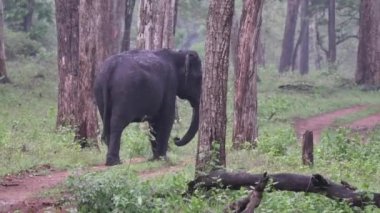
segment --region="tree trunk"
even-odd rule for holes
[[[257,59],[261,22],[261,12],[263,4],[263,0],[245,0],[241,17],[238,40],[237,68],[235,71],[235,87],[234,114],[233,139],[233,146],[235,149],[239,149],[243,148],[244,143],[248,142],[254,146],[257,135],[257,83],[256,79],[257,75]]]
[[[309,0],[302,0],[301,11],[301,18],[302,16],[301,25],[301,42],[300,46],[299,63],[299,70],[301,75],[307,74],[309,71],[309,25],[310,21],[309,12]]]
[[[154,49],[169,48],[173,48],[174,44],[175,23],[176,23],[177,0],[141,0],[140,4],[139,27],[137,39],[137,48],[144,49]]]
[[[358,84],[373,85],[380,86],[380,20],[380,0],[362,0],[360,8],[360,20],[359,41],[357,61],[356,78],[356,83]]]
[[[335,13],[336,13],[335,10],[336,0],[329,0],[328,13],[328,39],[329,43],[328,54],[328,60],[329,70],[335,70],[336,56],[336,40]]]
[[[257,64],[263,67],[265,67],[266,63],[265,56],[265,47],[264,43],[263,38],[260,33],[258,44],[257,49],[258,47],[257,53],[255,57],[256,57]]]
[[[126,51],[130,49],[130,39],[131,29],[133,14],[134,9],[136,0],[125,0],[125,6],[124,25],[124,32],[122,44],[122,51]]]
[[[285,27],[283,39],[282,44],[282,49],[279,67],[279,72],[281,73],[286,72],[291,68],[292,64],[292,56],[294,45],[294,40],[296,28],[298,12],[299,4],[299,0],[288,0],[287,7],[287,13]]]
[[[82,146],[89,144],[84,142],[90,140],[96,140],[98,126],[97,125],[96,107],[94,103],[92,86],[94,79],[97,61],[96,57],[97,55],[96,41],[97,29],[96,17],[100,11],[98,11],[99,0],[88,1],[84,0],[55,0],[56,12],[56,17],[58,41],[58,59],[59,81],[58,106],[57,127],[67,126],[75,128],[75,139],[81,142]]]
[[[232,21],[234,6],[234,0],[224,0],[226,1],[211,0],[209,8],[207,24],[206,49],[205,60],[202,84],[202,92],[200,108],[200,123],[199,138],[197,150],[196,165],[196,175],[209,171],[216,167],[220,166],[224,167],[226,164],[225,149],[226,127],[226,113],[227,85],[229,61],[229,50]]]
[[[312,49],[314,50],[315,54],[315,60],[314,58],[315,67],[318,71],[319,70],[321,69],[321,65],[323,58],[321,55],[321,51],[318,44],[317,33],[318,35],[317,27],[318,23],[317,25],[316,15],[315,14],[311,20],[311,24],[310,33],[312,35],[313,41],[309,43],[313,44],[312,45]]]
[[[7,75],[6,65],[5,60],[6,62],[5,48],[5,44],[4,25],[4,10],[3,0],[0,0],[0,83],[10,83],[10,81]]]
[[[27,14],[24,16],[23,27],[24,32],[29,32],[32,26],[33,21],[33,17],[35,4],[35,0],[28,0],[27,3]]]
[[[98,44],[97,51],[98,62],[98,66],[108,57],[121,51],[121,46],[123,37],[123,33],[125,5],[126,1],[124,0],[117,0],[107,1],[101,0],[99,7],[99,14],[100,16],[98,26],[99,24],[98,36],[97,40]]]

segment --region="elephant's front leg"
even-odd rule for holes
[[[155,133],[155,139],[152,143],[153,157],[154,159],[158,159],[161,157],[166,157],[166,155],[168,147],[168,142],[174,121],[175,110],[174,103],[173,106],[168,107],[164,108],[161,112],[153,121],[152,129]]]

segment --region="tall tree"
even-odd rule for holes
[[[336,32],[335,20],[336,8],[336,0],[329,0],[328,13],[328,59],[329,69],[335,69],[336,57]]]
[[[94,104],[92,87],[96,68],[96,62],[97,50],[96,45],[97,25],[96,18],[100,10],[98,10],[99,0],[88,1],[86,0],[55,0],[56,12],[56,17],[58,41],[58,59],[59,81],[57,127],[66,126],[75,127],[75,139],[82,141],[96,139],[98,126],[97,123],[96,108]],[[85,142],[81,145],[87,145]]]
[[[97,43],[97,52],[98,66],[109,56],[120,52],[122,48],[123,31],[125,11],[126,0],[113,0],[111,1],[100,1],[99,7],[99,11],[102,11],[98,15],[100,16],[98,26]]]
[[[302,0],[301,9],[301,31],[300,38],[301,44],[300,42],[299,59],[299,70],[302,75],[307,74],[309,71],[309,27],[310,23],[309,8],[309,0]]]
[[[233,141],[233,147],[240,150],[245,141],[255,145],[255,140],[257,137],[258,128],[257,121],[257,69],[258,59],[257,54],[259,54],[259,42],[261,22],[261,13],[263,4],[263,0],[244,0],[241,18],[240,19],[240,25],[237,48],[237,66],[235,70],[235,86],[234,109]]]
[[[357,56],[356,83],[361,84],[369,85],[373,85],[380,86],[380,44],[379,40],[380,36],[380,0],[361,0],[360,11],[360,18],[359,43]]]
[[[173,47],[174,43],[175,24],[176,22],[177,0],[141,0],[140,2],[139,27],[136,47],[142,49],[152,49],[169,48]]]
[[[3,10],[4,6],[3,4],[3,0],[0,0],[0,83],[10,83],[10,81],[7,75],[6,66],[6,62],[5,64],[6,59],[5,50],[5,45],[4,25],[4,14]]]
[[[292,56],[294,45],[294,41],[298,15],[299,3],[300,0],[288,0],[287,5],[287,13],[285,26],[283,39],[282,42],[282,49],[279,67],[279,72],[282,73],[288,71],[292,66]]]
[[[202,85],[202,92],[200,110],[200,126],[196,162],[196,175],[210,170],[214,166],[226,166],[225,151],[226,125],[226,112],[227,86],[229,60],[229,50],[232,21],[234,6],[234,0],[227,0],[223,1],[215,0],[210,0],[207,23],[206,48],[205,64]]]
[[[134,9],[136,0],[124,0],[126,1],[125,3],[124,28],[124,32],[122,44],[122,50],[125,51],[129,50],[130,48],[130,41],[131,29],[133,14]]]
[[[24,15],[23,25],[23,29],[25,32],[29,32],[32,26],[33,21],[33,17],[35,4],[35,0],[27,0],[26,5],[27,12],[25,16]]]

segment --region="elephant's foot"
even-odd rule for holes
[[[161,161],[159,160],[168,161],[169,159],[166,155],[164,156],[153,156],[153,157],[148,159],[148,161]]]
[[[105,165],[108,166],[112,166],[117,165],[123,163],[119,160],[121,159],[118,157],[107,156],[106,163]]]

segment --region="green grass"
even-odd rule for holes
[[[359,137],[342,129],[329,130],[321,136],[321,143],[315,147],[315,166],[311,168],[301,165],[300,146],[297,141],[292,124],[294,117],[306,117],[352,105],[362,104],[379,106],[378,92],[364,92],[358,89],[348,80],[344,79],[338,75],[319,71],[306,76],[290,73],[281,76],[273,69],[260,70],[260,77],[258,101],[259,109],[259,136],[257,150],[231,151],[232,102],[232,87],[229,88],[227,158],[228,168],[232,170],[244,170],[255,173],[267,171],[271,173],[286,172],[308,174],[319,173],[335,181],[345,180],[363,190],[380,192],[380,170],[378,162],[380,150],[380,130],[373,131],[369,136],[369,143],[365,145],[358,143]],[[93,149],[81,150],[78,144],[73,143],[73,132],[69,129],[59,131],[55,130],[57,83],[57,73],[54,55],[48,55],[33,59],[22,59],[7,64],[10,76],[15,83],[11,85],[0,85],[0,121],[0,176],[45,164],[61,169],[75,170],[104,162],[106,149],[103,144],[99,150]],[[79,211],[122,211],[128,208],[132,212],[221,212],[226,205],[246,193],[242,191],[214,190],[210,192],[197,192],[197,196],[184,199],[181,195],[186,189],[186,183],[193,178],[197,136],[190,144],[184,147],[176,147],[171,140],[169,144],[169,162],[144,162],[131,165],[127,163],[110,169],[104,172],[97,172],[78,177],[72,177],[67,184],[75,199],[72,203],[79,204]],[[266,193],[258,212],[354,212],[345,204],[336,202],[319,195],[287,192]],[[151,151],[148,134],[137,123],[128,127],[122,136],[121,158],[125,161],[135,157],[151,158]],[[145,181],[138,177],[142,171],[158,170],[171,165],[179,165],[185,158],[191,163],[182,171]],[[174,125],[171,138],[182,135],[186,132],[191,115],[191,109],[186,101],[180,101],[181,124]],[[284,91],[277,89],[279,85],[300,83],[312,85],[313,91]],[[337,124],[346,123],[379,111],[374,107],[337,121]],[[45,78],[34,78],[41,73]],[[367,208],[367,212],[376,211]]]

